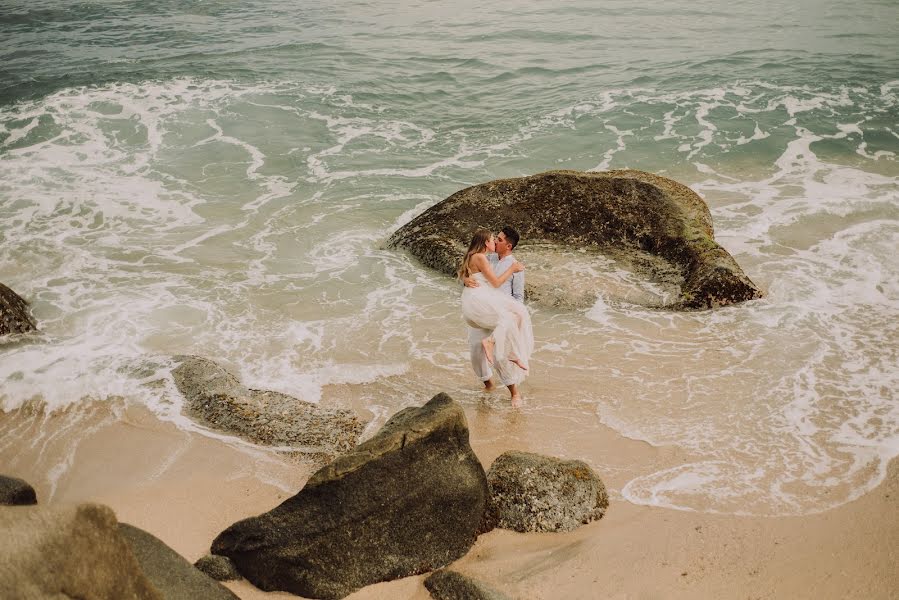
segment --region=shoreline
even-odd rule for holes
[[[613,500],[604,518],[567,533],[522,534],[498,529],[480,536],[471,550],[451,566],[515,598],[846,598],[887,599],[899,589],[899,522],[894,517],[899,507],[899,458],[889,463],[885,481],[857,499],[822,513],[774,517],[725,515],[637,505],[621,498],[621,471],[596,469],[609,488]],[[316,467],[261,448],[236,446],[159,420],[140,405],[121,405],[88,413],[49,415],[39,420],[21,411],[0,415],[0,430],[17,438],[0,447],[0,460],[10,475],[23,478],[37,489],[39,505],[91,501],[110,505],[119,519],[156,535],[191,562],[207,553],[212,539],[234,521],[269,510],[299,490]],[[473,449],[486,469],[498,454],[514,447],[528,429],[530,417],[484,405],[465,405]],[[582,444],[615,457],[614,466],[671,461],[672,450],[630,440],[609,429],[591,439],[567,440],[575,450]],[[347,597],[356,600],[429,598],[422,575],[369,586]],[[244,580],[225,584],[242,598],[297,598],[291,594],[262,592]],[[50,427],[55,431],[26,443],[29,430]],[[85,431],[89,431],[74,443],[71,434]]]

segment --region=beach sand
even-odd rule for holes
[[[684,598],[885,599],[899,597],[899,461],[891,462],[886,480],[877,488],[854,501],[823,513],[796,517],[749,517],[691,512],[630,504],[618,494],[633,465],[669,464],[678,460],[677,451],[630,440],[607,428],[592,426],[579,434],[557,414],[551,419],[510,411],[500,404],[466,403],[472,446],[486,468],[503,451],[513,448],[545,452],[564,427],[568,433],[569,458],[582,449],[588,452],[611,493],[612,503],[604,518],[569,533],[521,534],[497,529],[481,536],[468,554],[451,566],[517,599],[653,599]],[[91,500],[112,506],[119,519],[150,531],[192,562],[206,553],[213,538],[233,521],[267,511],[300,489],[315,467],[271,451],[176,428],[138,405],[94,403],[91,407],[46,416],[26,409],[0,416],[0,472],[23,478],[34,485],[40,502],[53,505]],[[367,587],[348,597],[354,599],[428,599],[423,575]],[[297,598],[287,593],[263,593],[245,581],[226,584],[242,598]]]

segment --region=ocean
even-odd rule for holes
[[[469,368],[457,284],[383,244],[392,232],[435,203],[469,185],[556,169],[642,169],[688,184],[710,205],[718,240],[767,295],[762,299],[713,311],[674,313],[646,308],[632,299],[653,289],[612,264],[598,263],[597,301],[586,311],[531,307],[537,343],[522,413],[553,425],[508,438],[508,445],[589,461],[601,474],[614,460],[581,453],[583,436],[604,428],[676,454],[677,459],[628,466],[617,496],[636,503],[729,514],[804,515],[846,503],[878,485],[899,447],[899,7],[893,0],[773,2],[539,2],[166,1],[0,2],[0,280],[31,302],[41,333],[0,343],[0,408],[7,413],[36,406],[52,414],[123,397],[186,429],[216,435],[185,418],[169,373],[178,354],[199,354],[229,365],[248,384],[314,401],[363,404],[379,423],[400,407],[420,404],[441,391],[500,420],[514,418],[501,394],[486,400]],[[5,445],[34,443],[6,430]],[[581,277],[577,269],[559,269],[558,278]]]

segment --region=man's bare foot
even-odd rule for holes
[[[495,344],[495,342],[492,337],[484,339],[481,343],[483,347],[488,364],[493,365],[494,363],[494,356],[493,352]]]
[[[487,391],[491,391],[495,389],[495,386],[492,381],[492,380],[487,379],[489,380],[484,381],[484,386]]]
[[[523,402],[522,398],[520,394],[514,394],[511,398],[511,404],[513,408],[520,408]]]

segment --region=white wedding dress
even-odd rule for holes
[[[474,288],[464,287],[461,300],[463,318],[472,327],[492,331],[495,344],[494,349],[494,362],[497,367],[504,368],[506,360],[517,359],[527,367],[534,347],[534,341],[532,325],[528,310],[522,303],[493,287],[481,272],[472,275],[480,286]],[[514,365],[510,368],[519,368]]]

